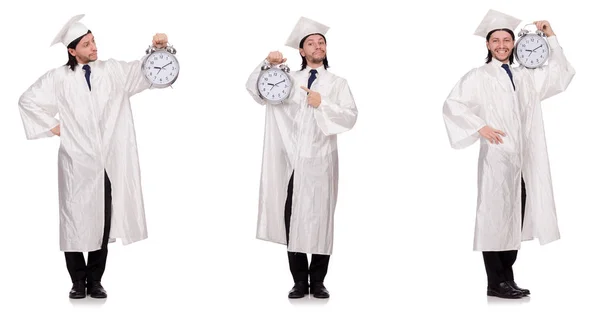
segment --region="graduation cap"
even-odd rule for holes
[[[84,25],[78,21],[82,19],[86,14],[81,14],[72,17],[63,27],[56,36],[52,42],[50,46],[52,46],[58,43],[63,43],[66,48],[69,44],[76,39],[88,33],[88,28]]]
[[[296,49],[300,49],[300,42],[307,36],[313,34],[320,34],[324,36],[329,29],[329,27],[324,25],[320,23],[304,17],[301,17],[292,32],[289,36],[285,44],[285,45]]]
[[[509,29],[513,31],[516,29],[521,22],[521,20],[509,15],[490,9],[477,28],[474,34],[482,37],[486,38],[488,33],[491,31],[499,29]]]

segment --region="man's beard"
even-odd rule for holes
[[[323,62],[326,58],[326,55],[323,55],[323,57],[318,57],[316,58],[309,55],[306,56],[307,61],[314,64],[318,64]]]
[[[90,53],[90,55],[85,57],[80,57],[80,58],[83,62],[84,63],[88,63],[93,62],[97,60],[97,55],[95,59],[92,59],[88,56],[92,56],[91,55]]]

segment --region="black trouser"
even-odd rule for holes
[[[310,267],[309,267],[307,255],[305,253],[293,252],[288,252],[288,257],[290,269],[294,280],[294,282],[304,281],[308,282],[310,274],[310,282],[323,282],[326,275],[330,256],[328,255],[312,254],[311,259]],[[288,185],[287,197],[285,205],[285,216],[286,238],[287,243],[289,243],[289,239],[290,221],[292,208],[293,182],[294,174],[293,172]]]
[[[514,276],[512,267],[516,260],[517,256],[517,250],[510,250],[508,251],[483,252],[483,257],[488,280],[488,285],[494,286],[506,281],[514,281]],[[522,183],[522,222],[521,228],[523,227],[526,199],[526,192],[524,180],[521,177]]]
[[[66,263],[72,282],[87,280],[88,284],[92,281],[100,281],[104,272],[106,264],[108,250],[107,247],[109,236],[111,220],[112,201],[111,188],[111,184],[105,170],[105,178],[104,182],[105,192],[105,212],[104,229],[101,249],[88,253],[88,261],[87,266],[82,252],[65,252]]]

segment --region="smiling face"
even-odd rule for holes
[[[86,64],[93,61],[97,60],[97,49],[94,37],[92,33],[89,33],[83,37],[77,45],[75,49],[69,48],[69,53],[76,58],[79,64]]]
[[[503,63],[509,63],[509,59],[512,54],[514,45],[514,40],[509,32],[499,30],[492,33],[489,39],[486,43],[487,48],[491,53],[493,57]]]

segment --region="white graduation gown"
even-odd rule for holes
[[[443,117],[452,148],[462,149],[480,140],[480,150],[478,172],[478,194],[474,244],[474,251],[500,251],[520,249],[521,242],[537,238],[542,245],[558,240],[560,236],[557,220],[542,114],[541,101],[566,90],[576,72],[567,60],[555,36],[547,38],[551,52],[548,65],[533,70],[521,67],[511,69],[516,90],[514,90],[506,71],[501,68],[501,63],[494,59],[490,63],[470,71],[457,83],[449,95],[443,107]],[[502,144],[491,144],[477,132],[486,125],[506,133]],[[527,195],[524,221],[521,231],[521,174],[526,185]]]
[[[91,62],[91,92],[86,82],[81,64],[73,71],[65,65],[46,72],[20,96],[19,107],[27,140],[53,136],[50,130],[60,123],[60,147],[58,153],[58,177],[60,220],[60,251],[90,252],[100,249],[103,235],[104,219],[104,169],[112,183],[112,213],[110,235],[111,243],[119,237],[125,245],[148,238],[142,193],[135,131],[129,97],[150,87],[141,70],[141,61],[124,62],[111,59]],[[60,121],[54,117],[59,114]]]
[[[294,172],[293,192],[288,251],[316,254],[332,254],[334,223],[334,214],[338,190],[338,166],[337,135],[353,128],[356,121],[358,112],[347,81],[329,72],[322,67],[318,68],[317,79],[313,82],[311,89],[321,94],[322,101],[319,107],[315,109],[307,103],[307,94],[299,86],[308,86],[309,68],[289,73],[293,83],[293,89],[287,101],[279,105],[269,105],[260,98],[256,86],[262,63],[249,76],[246,87],[256,102],[265,105],[266,112],[262,171],[260,183],[259,206],[256,238],[286,245],[286,233],[284,219],[284,214],[288,183],[293,170]]]

